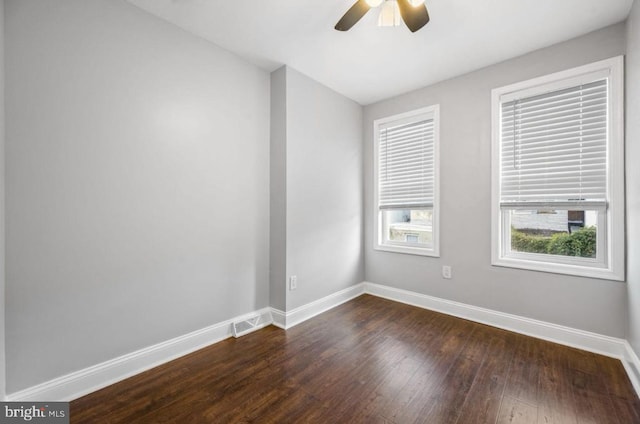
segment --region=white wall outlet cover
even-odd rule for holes
[[[452,277],[452,271],[451,266],[446,266],[446,265],[442,267],[442,274],[443,278],[447,279],[451,279]]]

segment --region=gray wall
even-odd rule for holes
[[[287,310],[293,309],[363,281],[362,224],[362,109],[359,105],[287,66],[287,223],[287,276],[298,275],[298,289],[287,293]]]
[[[7,303],[7,390],[12,392],[268,305],[269,157],[269,75],[233,55],[119,0],[8,0],[6,6]]]
[[[4,224],[5,220],[5,196],[4,192],[5,180],[5,120],[4,97],[4,0],[0,0],[0,400],[5,399],[6,389],[5,345],[5,228]]]
[[[629,322],[627,338],[637,354],[640,354],[640,169],[638,165],[640,161],[640,1],[636,0],[627,23],[626,91],[626,157],[627,165],[626,169],[627,211],[627,266]]]
[[[365,191],[365,280],[447,299],[617,337],[624,337],[626,316],[626,287],[625,283],[495,267],[491,266],[490,198],[491,192],[491,89],[498,87],[622,54],[625,50],[625,25],[620,24],[459,77],[367,106],[364,117]],[[375,119],[435,104],[441,104],[441,259],[385,252],[373,250],[372,148],[373,142],[372,128]],[[444,280],[441,276],[441,265],[452,265],[453,280]]]
[[[271,75],[272,98],[271,159],[271,212],[278,214],[271,216],[271,247],[280,250],[271,252],[271,305],[286,312],[363,281],[362,226],[362,110],[361,106],[289,67],[282,67]],[[298,290],[289,291],[288,278],[294,274],[298,279]],[[285,274],[281,273],[284,262]]]
[[[270,252],[270,306],[282,311],[286,310],[286,181],[287,174],[286,169],[286,124],[287,118],[286,91],[286,68],[284,66],[271,73],[271,95],[270,160]]]

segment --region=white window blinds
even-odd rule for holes
[[[513,99],[501,103],[500,178],[500,201],[502,206],[519,206],[539,203],[604,205],[607,197],[607,125],[608,81],[607,78],[533,96]]]
[[[433,207],[434,199],[434,146],[435,138],[433,118],[421,118],[408,121],[398,121],[380,125],[379,129],[378,158],[379,162],[378,183],[379,209],[417,208]]]

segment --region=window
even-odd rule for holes
[[[438,211],[438,141],[439,137],[438,124],[438,105],[374,121],[375,147],[375,248],[379,250],[433,256],[439,256]]]
[[[618,57],[552,75],[493,90],[492,97],[493,114],[492,263],[496,265],[616,280],[624,280],[624,205],[623,110],[623,58]]]

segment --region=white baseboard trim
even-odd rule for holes
[[[395,288],[366,282],[364,291],[369,294],[395,301],[439,312],[499,328],[573,347],[592,352],[620,359],[625,358],[626,354],[625,340],[537,320],[483,308]]]
[[[231,319],[119,357],[51,380],[6,396],[6,401],[70,401],[190,353],[228,338],[232,336],[232,323],[270,312],[273,319],[272,324],[283,329],[287,329],[363,294],[364,284],[360,283],[285,313],[275,308],[266,308]]]
[[[271,308],[271,312],[273,320],[273,325],[282,329],[286,329],[286,314],[285,312],[275,308]]]
[[[627,340],[603,335],[515,315],[505,313],[413,292],[373,283],[365,282],[365,293],[379,297],[411,305],[503,329],[591,352],[619,359],[622,363],[637,394],[640,395],[640,359]]]
[[[365,288],[364,283],[360,283],[329,295],[322,298],[299,307],[287,312],[272,308],[273,324],[284,329],[288,329],[305,321],[317,315],[336,307],[365,293]]]
[[[258,311],[246,314],[172,339],[66,375],[54,379],[20,391],[6,395],[6,401],[70,401],[147,370],[233,336],[231,326],[234,321],[241,321],[259,314],[270,312],[270,307]]]
[[[640,396],[640,360],[636,353],[631,346],[628,341],[625,340],[625,354],[622,362],[628,375],[631,382],[637,394]]]
[[[5,396],[7,401],[69,401],[223,340],[232,336],[231,324],[235,321],[240,321],[262,313],[271,312],[272,324],[283,329],[288,329],[313,317],[366,293],[371,295],[465,319],[600,354],[620,359],[637,393],[640,394],[640,360],[627,341],[581,330],[483,308],[378,284],[363,282],[287,312],[272,308],[267,308],[237,317],[87,368]]]

